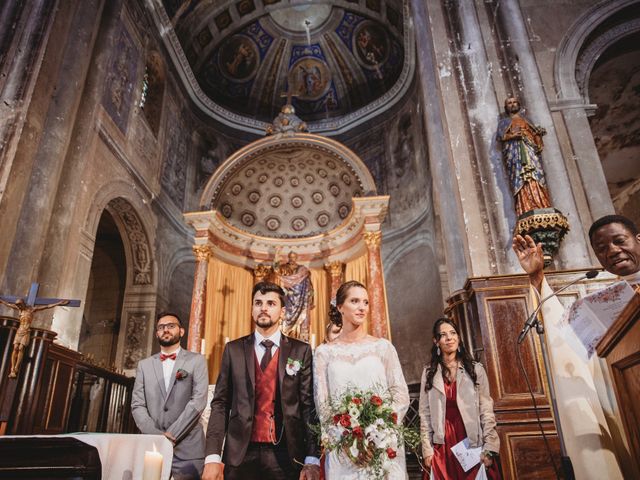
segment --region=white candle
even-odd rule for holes
[[[224,340],[225,345],[230,341],[229,337],[225,337]]]
[[[163,457],[161,453],[154,451],[145,451],[144,462],[143,476],[143,480],[160,480],[162,471]]]
[[[201,354],[204,355],[205,355],[206,351],[206,348],[205,339],[201,339]]]
[[[310,342],[312,350],[315,349],[316,345],[316,334],[314,333],[315,334],[311,334],[311,342]]]

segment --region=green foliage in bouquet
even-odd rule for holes
[[[369,478],[381,479],[385,477],[388,463],[398,455],[399,448],[404,444],[412,451],[416,450],[420,442],[419,432],[398,423],[397,413],[392,409],[393,399],[391,393],[382,389],[373,389],[364,391],[356,389],[348,389],[338,397],[329,399],[321,408],[322,425],[319,432],[322,444],[326,452],[341,453],[359,467],[366,470]]]

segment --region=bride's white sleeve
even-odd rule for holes
[[[393,398],[393,408],[398,416],[398,423],[401,423],[409,407],[410,399],[408,389],[402,370],[401,365],[395,348],[389,341],[383,360],[385,368],[388,386]]]
[[[328,363],[324,346],[320,346],[315,349],[313,365],[314,369],[313,373],[314,393],[314,397],[316,409],[320,422],[321,426],[326,425],[327,415],[327,402],[329,398],[327,371],[327,367]]]

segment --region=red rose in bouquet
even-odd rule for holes
[[[348,414],[343,414],[341,417],[340,421],[340,425],[346,428],[350,427],[351,426],[351,422],[350,417]]]

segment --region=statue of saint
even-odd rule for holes
[[[16,378],[24,353],[24,349],[28,346],[30,341],[31,325],[33,321],[33,317],[35,312],[52,308],[68,304],[70,300],[64,300],[50,304],[38,306],[32,306],[25,303],[23,299],[18,299],[14,304],[0,299],[0,303],[10,308],[18,311],[18,317],[20,324],[17,330],[13,343],[13,349],[11,359],[11,366],[9,378]]]
[[[283,319],[282,330],[284,334],[308,342],[310,337],[310,311],[314,306],[314,293],[309,268],[297,264],[297,254],[291,251],[288,255],[288,262],[280,265],[276,262],[274,270],[277,275],[277,283],[281,285],[286,293],[285,317]]]
[[[516,214],[520,216],[526,212],[536,209],[542,209],[551,207],[541,162],[541,155],[543,148],[542,136],[547,133],[542,127],[535,125],[527,119],[521,111],[521,106],[518,99],[511,96],[506,99],[504,105],[506,115],[498,122],[497,139],[502,142],[502,156],[507,168],[515,203]]]

